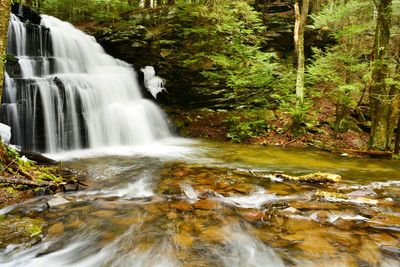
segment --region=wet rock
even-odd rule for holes
[[[326,210],[321,210],[323,211],[317,211],[313,213],[310,217],[313,221],[318,222],[322,224],[329,224],[330,222],[331,214],[330,212]]]
[[[313,221],[312,220],[305,217],[303,218],[297,218],[289,217],[291,218],[286,218],[283,226],[288,233],[295,233],[299,231],[306,231],[310,230],[321,229],[321,227],[317,222]]]
[[[210,190],[206,190],[202,192],[200,192],[198,197],[201,199],[211,198],[212,197],[216,197],[216,193],[214,191]]]
[[[208,217],[213,216],[217,213],[213,210],[204,210],[198,209],[196,210],[195,211],[195,215],[199,217]]]
[[[344,250],[348,248],[352,248],[357,249],[360,244],[360,241],[357,235],[352,232],[338,230],[330,228],[328,232],[330,236],[326,236],[330,243],[340,244],[340,247]]]
[[[224,191],[224,189],[228,188],[230,185],[231,184],[225,181],[221,181],[221,182],[216,183],[216,190],[221,191],[221,190]]]
[[[64,197],[62,196],[55,196],[46,203],[49,208],[51,208],[63,205],[70,203],[71,202]]]
[[[389,254],[395,255],[396,256],[400,256],[400,248],[399,246],[395,247],[396,246],[391,246],[383,245],[385,246],[380,246],[380,249],[385,252]],[[396,264],[399,262],[394,262],[392,263]]]
[[[173,236],[173,241],[179,246],[186,249],[191,247],[194,241],[194,237],[187,233],[179,233]]]
[[[159,214],[161,211],[160,207],[161,208],[159,203],[152,203],[148,204],[143,207],[145,211],[146,211],[153,214]]]
[[[283,215],[290,215],[288,216],[295,214],[299,214],[301,213],[298,209],[291,207],[287,207],[289,208],[286,208],[280,211],[280,214]]]
[[[176,220],[177,218],[177,213],[173,212],[169,212],[167,215],[167,218],[170,220]]]
[[[339,208],[336,204],[332,203],[326,202],[308,201],[310,202],[295,202],[289,203],[289,206],[300,210],[304,209],[309,210],[338,210]]]
[[[307,174],[309,175],[297,176],[292,176],[285,174],[276,174],[277,179],[278,178],[282,178],[291,181],[297,182],[318,183],[336,183],[341,181],[341,176],[337,174],[316,172],[318,173]]]
[[[214,243],[220,243],[224,241],[224,239],[223,232],[221,228],[217,226],[211,226],[209,227],[208,227],[203,231],[200,234],[200,238],[202,241]]]
[[[249,194],[249,192],[253,190],[253,189],[252,185],[248,184],[240,183],[242,184],[236,184],[232,186],[226,188],[226,191],[231,191],[243,194]]]
[[[324,238],[319,236],[311,235],[310,236],[306,236],[303,241],[297,244],[297,246],[305,252],[307,253],[320,254],[324,254],[333,255],[337,253],[337,252],[333,246]]]
[[[77,183],[68,183],[64,185],[63,184],[64,190],[65,192],[74,191],[78,191],[79,187],[79,184]]]
[[[198,195],[197,193],[190,185],[186,184],[180,184],[180,187],[183,193],[188,199],[192,200],[196,200],[198,199]]]
[[[194,204],[194,207],[197,209],[208,210],[212,210],[219,209],[221,205],[220,204],[218,201],[211,199],[202,199],[198,201]]]
[[[112,219],[112,223],[119,225],[125,226],[129,226],[138,223],[143,222],[145,217],[133,216],[129,216],[131,217],[113,217]]]
[[[115,211],[111,210],[98,210],[100,211],[96,211],[92,213],[93,216],[101,218],[109,218],[113,217],[116,213]]]
[[[282,196],[290,195],[293,191],[292,187],[286,184],[282,183],[273,183],[268,187],[268,191],[272,193],[274,193],[278,195],[284,195]]]
[[[360,197],[373,196],[377,196],[377,194],[371,189],[368,189],[364,190],[359,190],[353,191],[347,194],[348,197]]]
[[[363,216],[366,217],[372,217],[377,215],[378,213],[379,215],[379,210],[375,207],[365,206],[362,206],[358,207],[358,213]]]
[[[333,225],[339,229],[344,230],[348,230],[352,229],[355,225],[355,223],[354,221],[344,220],[343,218],[339,218],[333,222]]]
[[[297,231],[295,234],[285,235],[285,239],[293,241],[298,241],[295,246],[302,250],[303,250],[306,255],[313,255],[317,254],[332,255],[338,253],[334,247],[330,243],[325,236],[325,229],[321,228],[317,228],[313,229],[310,229],[306,231]]]
[[[55,236],[58,236],[64,234],[64,224],[62,222],[58,222],[58,223],[51,225],[48,230],[48,235],[53,236],[51,237]]]
[[[379,247],[373,241],[368,239],[364,239],[358,253],[358,257],[368,265],[366,266],[379,266],[380,258],[380,254]]]
[[[176,170],[178,171],[174,172],[174,176],[177,177],[182,177],[186,176],[190,174],[188,171],[182,170]]]
[[[265,217],[265,213],[257,209],[241,209],[239,212],[242,217],[246,220],[251,222],[260,221],[264,221]]]
[[[22,244],[32,242],[38,238],[42,232],[43,221],[29,218],[0,218],[0,249],[5,247],[10,244]]]
[[[68,228],[78,228],[82,226],[83,224],[84,226],[84,222],[79,219],[76,219],[70,222],[65,226]]]
[[[400,246],[400,240],[397,238],[387,233],[374,233],[369,235],[369,238],[374,241],[377,245],[381,247],[385,246],[398,247]]]
[[[375,205],[379,203],[379,201],[375,199],[364,197],[350,197],[347,195],[342,193],[319,190],[315,193],[317,194],[315,195],[326,200],[336,202],[345,202],[357,204],[368,204]]]
[[[177,201],[179,202],[175,202],[171,204],[171,208],[174,208],[181,211],[193,211],[194,209],[191,204],[185,201]]]
[[[400,217],[396,215],[392,214],[379,214],[371,218],[371,219],[368,223],[369,226],[374,228],[390,230],[396,231],[400,232]]]
[[[102,232],[101,236],[100,243],[101,244],[104,246],[108,244],[114,240],[115,240],[116,236],[114,233],[108,232]]]

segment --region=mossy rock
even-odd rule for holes
[[[34,219],[25,217],[19,218],[9,218],[5,216],[2,217],[4,218],[0,218],[0,249],[5,247],[10,244],[21,244],[28,243],[40,237],[42,233],[43,225],[43,221],[39,219]]]

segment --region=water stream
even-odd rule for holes
[[[173,139],[163,143],[154,144],[149,149],[127,150],[121,155],[81,152],[91,157],[84,159],[73,159],[72,154],[58,154],[58,158],[64,158],[66,166],[86,172],[88,186],[86,190],[63,195],[70,201],[65,204],[48,208],[46,204],[50,197],[40,197],[28,203],[0,210],[8,220],[15,218],[27,218],[40,221],[44,229],[39,237],[29,238],[30,246],[26,246],[27,238],[16,237],[0,245],[0,266],[100,266],[400,266],[400,167],[396,161],[344,158],[322,152],[301,150],[220,144],[180,139]],[[332,172],[343,175],[343,181],[336,185],[291,183],[277,178],[272,174],[279,172],[296,175],[315,171]]]

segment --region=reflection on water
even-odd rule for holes
[[[0,234],[15,233],[12,237],[0,239],[0,266],[152,266],[400,266],[400,164],[395,161],[344,158],[334,155],[312,151],[207,143],[186,143],[165,145],[158,151],[153,147],[153,153],[142,148],[126,153],[121,156],[113,155],[69,161],[66,166],[87,171],[89,189],[64,195],[69,203],[49,208],[45,205],[49,198],[39,198],[29,203],[1,210]],[[273,173],[280,171],[290,174],[302,174],[317,171],[337,173],[343,175],[343,181],[338,185],[293,183],[274,178]],[[18,230],[22,221],[29,225],[30,235]],[[35,223],[44,228],[37,234]]]

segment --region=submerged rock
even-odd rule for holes
[[[56,223],[49,227],[48,232],[49,235],[52,236],[58,236],[64,234],[64,224],[61,222],[57,222],[59,223]]]
[[[194,241],[194,237],[187,233],[179,233],[173,236],[173,241],[179,246],[183,248],[190,248],[192,245]]]
[[[181,211],[192,211],[194,210],[191,204],[185,201],[179,201],[171,204],[171,208],[174,208]]]
[[[374,228],[390,230],[398,232],[400,232],[400,217],[394,214],[381,213],[371,218],[368,225]]]
[[[197,201],[194,205],[194,207],[197,209],[208,210],[212,210],[220,208],[220,203],[218,201],[210,199],[204,199]]]

